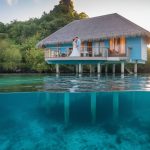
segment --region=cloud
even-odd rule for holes
[[[5,0],[9,6],[11,6],[16,3],[17,3],[18,0]]]
[[[15,4],[19,1],[22,1],[20,0],[5,0],[6,3],[10,6],[14,5]],[[29,0],[37,4],[41,2],[43,0]]]
[[[40,1],[42,0],[33,0],[33,2],[38,3],[42,2]]]

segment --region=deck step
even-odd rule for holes
[[[125,67],[125,69],[129,74],[133,74],[133,73],[129,68]]]

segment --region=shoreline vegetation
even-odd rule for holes
[[[13,21],[9,24],[4,24],[0,21],[0,54],[1,52],[0,59],[0,73],[17,73],[15,72],[24,73],[32,73],[37,72],[41,73],[48,72],[55,72],[55,68],[54,65],[47,65],[44,59],[44,53],[43,49],[38,49],[36,48],[36,44],[42,39],[46,37],[67,24],[73,21],[73,20],[77,20],[85,18],[89,18],[88,17],[84,12],[78,13],[74,9],[73,2],[70,0],[60,0],[59,4],[55,6],[53,10],[52,10],[48,13],[43,12],[43,14],[40,19],[34,18],[35,19],[30,19],[27,21],[19,21],[15,20]]]
[[[67,24],[75,20],[81,19],[88,18],[88,15],[83,12],[79,13],[75,10],[74,9],[73,2],[70,0],[60,0],[59,4],[55,6],[53,10],[52,10],[48,13],[43,12],[43,14],[40,19],[34,18],[30,19],[27,21],[19,21],[15,20],[8,24],[4,24],[0,21],[0,54],[1,52],[0,59],[0,73],[55,73],[55,65],[49,65],[45,62],[44,57],[44,53],[43,49],[40,49],[36,48],[36,44],[42,39],[46,37]],[[150,73],[150,49],[148,49],[148,60],[146,64],[144,65],[138,65],[138,72],[143,73]],[[75,72],[75,69],[73,65],[60,65],[60,69],[62,73],[71,73]],[[85,64],[84,68],[84,72],[89,72],[89,66]],[[119,63],[116,67],[116,72],[119,73],[120,71],[120,65]],[[133,65],[128,65],[128,68],[133,69]],[[108,72],[111,73],[111,67],[108,67]]]

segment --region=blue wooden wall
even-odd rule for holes
[[[127,48],[131,48],[130,55],[130,60],[135,61],[135,60],[142,61],[140,60],[145,61],[147,60],[147,46],[145,40],[141,37],[127,37],[126,40],[126,51],[127,49]],[[72,48],[72,43],[68,43],[64,44],[59,44],[59,47],[62,47],[59,49],[63,52],[66,52],[68,48]],[[109,48],[110,46],[109,38],[108,40],[104,40],[105,47]],[[46,47],[54,50],[57,49],[53,47],[57,47],[57,45],[47,45]],[[87,46],[87,42],[83,42],[85,43],[85,46]],[[94,40],[93,43],[95,42]]]
[[[147,59],[147,45],[145,41],[142,37],[130,37],[126,38],[126,50],[128,47],[131,48],[130,55],[130,59],[134,61],[137,60],[139,61],[142,60],[146,61]]]
[[[126,38],[126,51],[128,47],[129,48],[131,49],[130,54],[130,59],[133,60],[140,60],[141,58],[141,37],[130,37]]]
[[[109,40],[104,40],[104,43],[106,48],[110,48],[110,44]]]

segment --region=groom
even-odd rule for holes
[[[81,39],[80,41],[79,37],[76,37],[76,43],[77,49],[80,55],[81,42]]]

